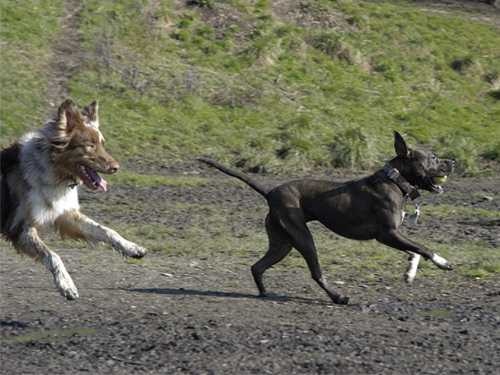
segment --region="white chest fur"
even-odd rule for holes
[[[61,187],[50,187],[46,188],[40,188],[30,191],[29,198],[29,206],[31,210],[31,216],[37,225],[44,225],[53,223],[57,218],[65,212],[79,209],[78,194],[77,188]]]

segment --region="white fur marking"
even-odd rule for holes
[[[132,242],[125,239],[113,231],[112,243],[119,246],[112,246],[116,249],[120,251],[125,255],[135,257],[139,256],[143,256],[146,254],[146,250],[140,246]]]
[[[32,217],[38,225],[42,225],[52,223],[61,215],[65,212],[79,209],[78,194],[77,188],[70,188],[64,187],[50,191],[49,189],[31,190],[28,198],[32,212]]]
[[[449,262],[444,258],[435,253],[434,253],[431,259],[433,263],[434,263],[439,266],[443,267],[447,267],[449,266]]]
[[[108,243],[116,250],[125,256],[138,257],[146,255],[146,250],[132,242],[127,240],[121,236],[115,231],[102,225],[83,215],[82,214],[76,223],[80,229],[85,235],[87,239],[92,242],[104,242]]]
[[[99,141],[100,142],[102,143],[104,141],[104,137],[103,136],[99,129],[99,122],[98,120],[94,120],[92,121],[87,122],[86,120],[85,125],[96,130],[98,135]]]
[[[406,280],[408,283],[412,283],[415,279],[418,267],[421,257],[421,255],[414,253],[412,253],[410,262],[406,275]]]
[[[66,269],[60,257],[54,252],[50,252],[44,259],[43,262],[48,269],[53,275],[56,286],[60,292],[63,296],[69,299],[75,299],[79,297],[77,289],[72,279]]]

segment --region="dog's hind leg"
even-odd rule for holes
[[[288,234],[281,228],[279,224],[274,222],[269,214],[266,219],[266,230],[268,235],[269,245],[268,251],[266,253],[262,258],[251,267],[251,271],[255,282],[259,291],[259,296],[263,297],[267,294],[262,279],[263,273],[269,268],[283,259],[291,251],[292,247]]]
[[[83,239],[90,242],[102,242],[110,244],[113,248],[125,256],[136,258],[141,258],[146,254],[146,250],[132,242],[127,240],[121,236],[115,231],[100,224],[94,221],[77,211],[71,211],[60,216],[55,222],[56,226],[63,237],[67,236],[72,238]]]
[[[15,248],[20,252],[42,262],[53,275],[55,285],[63,296],[70,300],[75,299],[79,297],[77,289],[72,279],[66,269],[59,255],[49,249],[43,242],[38,235],[36,228],[30,227],[23,230],[13,242]]]
[[[381,233],[376,239],[378,241],[386,245],[399,250],[412,252],[422,256],[425,259],[431,260],[436,266],[444,270],[452,270],[453,268],[449,262],[445,259],[437,254],[431,252],[424,247],[413,242],[407,239],[402,235],[395,230],[388,230]]]
[[[309,230],[306,224],[301,210],[292,208],[288,208],[279,215],[280,222],[291,238],[293,247],[297,249],[305,259],[313,279],[328,295],[335,304],[347,304],[349,299],[348,297],[340,295],[340,294],[330,288],[322,274],[318,259],[317,252],[312,235]]]

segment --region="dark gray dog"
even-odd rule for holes
[[[266,228],[269,240],[269,250],[251,269],[261,296],[265,296],[266,291],[262,281],[263,273],[270,267],[282,260],[294,247],[300,252],[306,261],[313,278],[336,304],[348,304],[348,297],[342,296],[328,286],[322,275],[313,238],[306,224],[310,221],[317,220],[334,232],[345,237],[358,240],[369,240],[374,239],[396,249],[417,254],[432,262],[438,267],[445,270],[452,270],[451,266],[447,260],[401,235],[398,230],[403,220],[402,214],[405,201],[419,196],[418,188],[441,194],[443,190],[437,181],[443,181],[453,170],[454,160],[440,160],[434,153],[409,149],[404,139],[399,133],[395,132],[395,148],[397,156],[387,163],[384,168],[367,177],[343,183],[321,180],[302,179],[289,182],[272,189],[268,189],[248,176],[209,159],[201,158],[199,160],[243,181],[266,198],[270,209],[266,219]]]

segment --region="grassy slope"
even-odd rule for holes
[[[94,97],[101,99],[102,115],[112,150],[122,158],[144,157],[151,160],[180,159],[206,153],[249,168],[261,166],[274,171],[284,167],[309,168],[321,166],[369,167],[391,154],[391,129],[398,129],[409,135],[412,142],[431,144],[440,151],[458,158],[464,168],[474,172],[476,158],[481,154],[496,158],[500,152],[499,102],[488,94],[493,88],[489,81],[500,75],[500,32],[492,26],[471,21],[458,15],[426,12],[404,2],[311,1],[308,6],[266,1],[208,1],[212,8],[188,7],[175,2],[136,1],[103,2],[85,1],[80,27],[83,34],[83,47],[88,57],[83,69],[70,84],[72,95],[83,103]],[[2,104],[1,121],[9,138],[20,133],[43,111],[43,85],[45,77],[40,72],[46,64],[48,43],[57,25],[58,1],[46,1],[38,6],[3,6],[2,39],[8,43],[2,49]],[[449,66],[457,59],[464,62],[462,71],[458,72]],[[35,58],[25,53],[28,45]]]
[[[52,41],[59,28],[58,21],[62,11],[62,1],[46,0],[37,1],[33,0],[23,0],[21,1],[1,1],[0,6],[0,130],[1,137],[0,144],[3,146],[27,130],[35,128],[47,112],[47,103],[44,99],[47,87]]]

